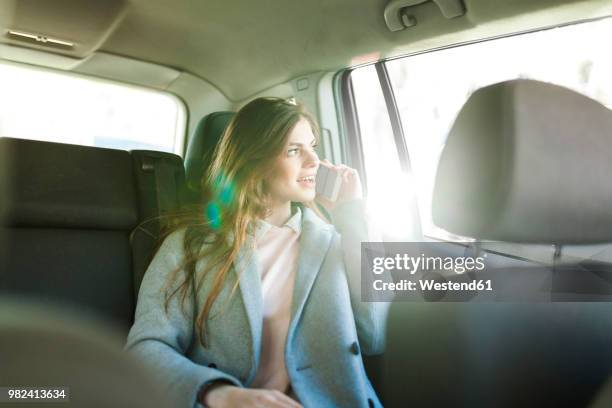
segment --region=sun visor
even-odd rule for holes
[[[514,80],[485,87],[473,93],[457,116],[441,155],[434,189],[432,215],[436,225],[452,233],[480,239],[532,243],[585,244],[612,241],[612,111],[596,101],[563,87],[530,80]]]
[[[10,0],[4,1],[0,15],[0,43],[30,48],[77,58],[83,58],[95,51],[110,34],[124,16],[126,7],[126,0],[55,0],[51,1],[29,0]]]

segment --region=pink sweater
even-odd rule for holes
[[[258,230],[256,234],[256,249],[261,271],[263,307],[263,322],[262,345],[259,367],[251,387],[256,388],[274,389],[283,392],[287,392],[290,385],[290,379],[286,368],[284,355],[286,338],[291,316],[292,297],[299,253],[299,239],[301,231],[301,210],[296,206],[296,211],[290,219],[281,227],[277,227],[264,221],[259,221]]]

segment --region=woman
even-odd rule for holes
[[[146,273],[141,286],[134,325],[129,334],[127,348],[147,361],[175,399],[178,407],[191,407],[198,404],[213,407],[360,407],[381,406],[365,373],[360,353],[376,353],[382,350],[387,304],[360,302],[360,242],[368,240],[360,181],[355,169],[320,162],[315,152],[317,127],[311,116],[299,105],[276,98],[259,98],[243,107],[229,125],[217,148],[205,185],[212,199],[203,211],[165,239]],[[343,181],[338,199],[333,203],[321,198],[316,198],[331,214],[334,225],[324,222],[312,204],[316,196],[314,178],[321,164],[341,173]]]

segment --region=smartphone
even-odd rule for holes
[[[321,196],[333,202],[337,200],[342,183],[342,179],[340,173],[322,165],[318,169],[316,177],[316,193]]]

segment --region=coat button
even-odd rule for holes
[[[217,367],[217,365],[215,363],[211,363],[207,366],[214,369],[218,368]]]
[[[350,350],[354,355],[358,355],[360,354],[360,350],[359,345],[356,341],[354,342],[353,342],[350,348]]]

